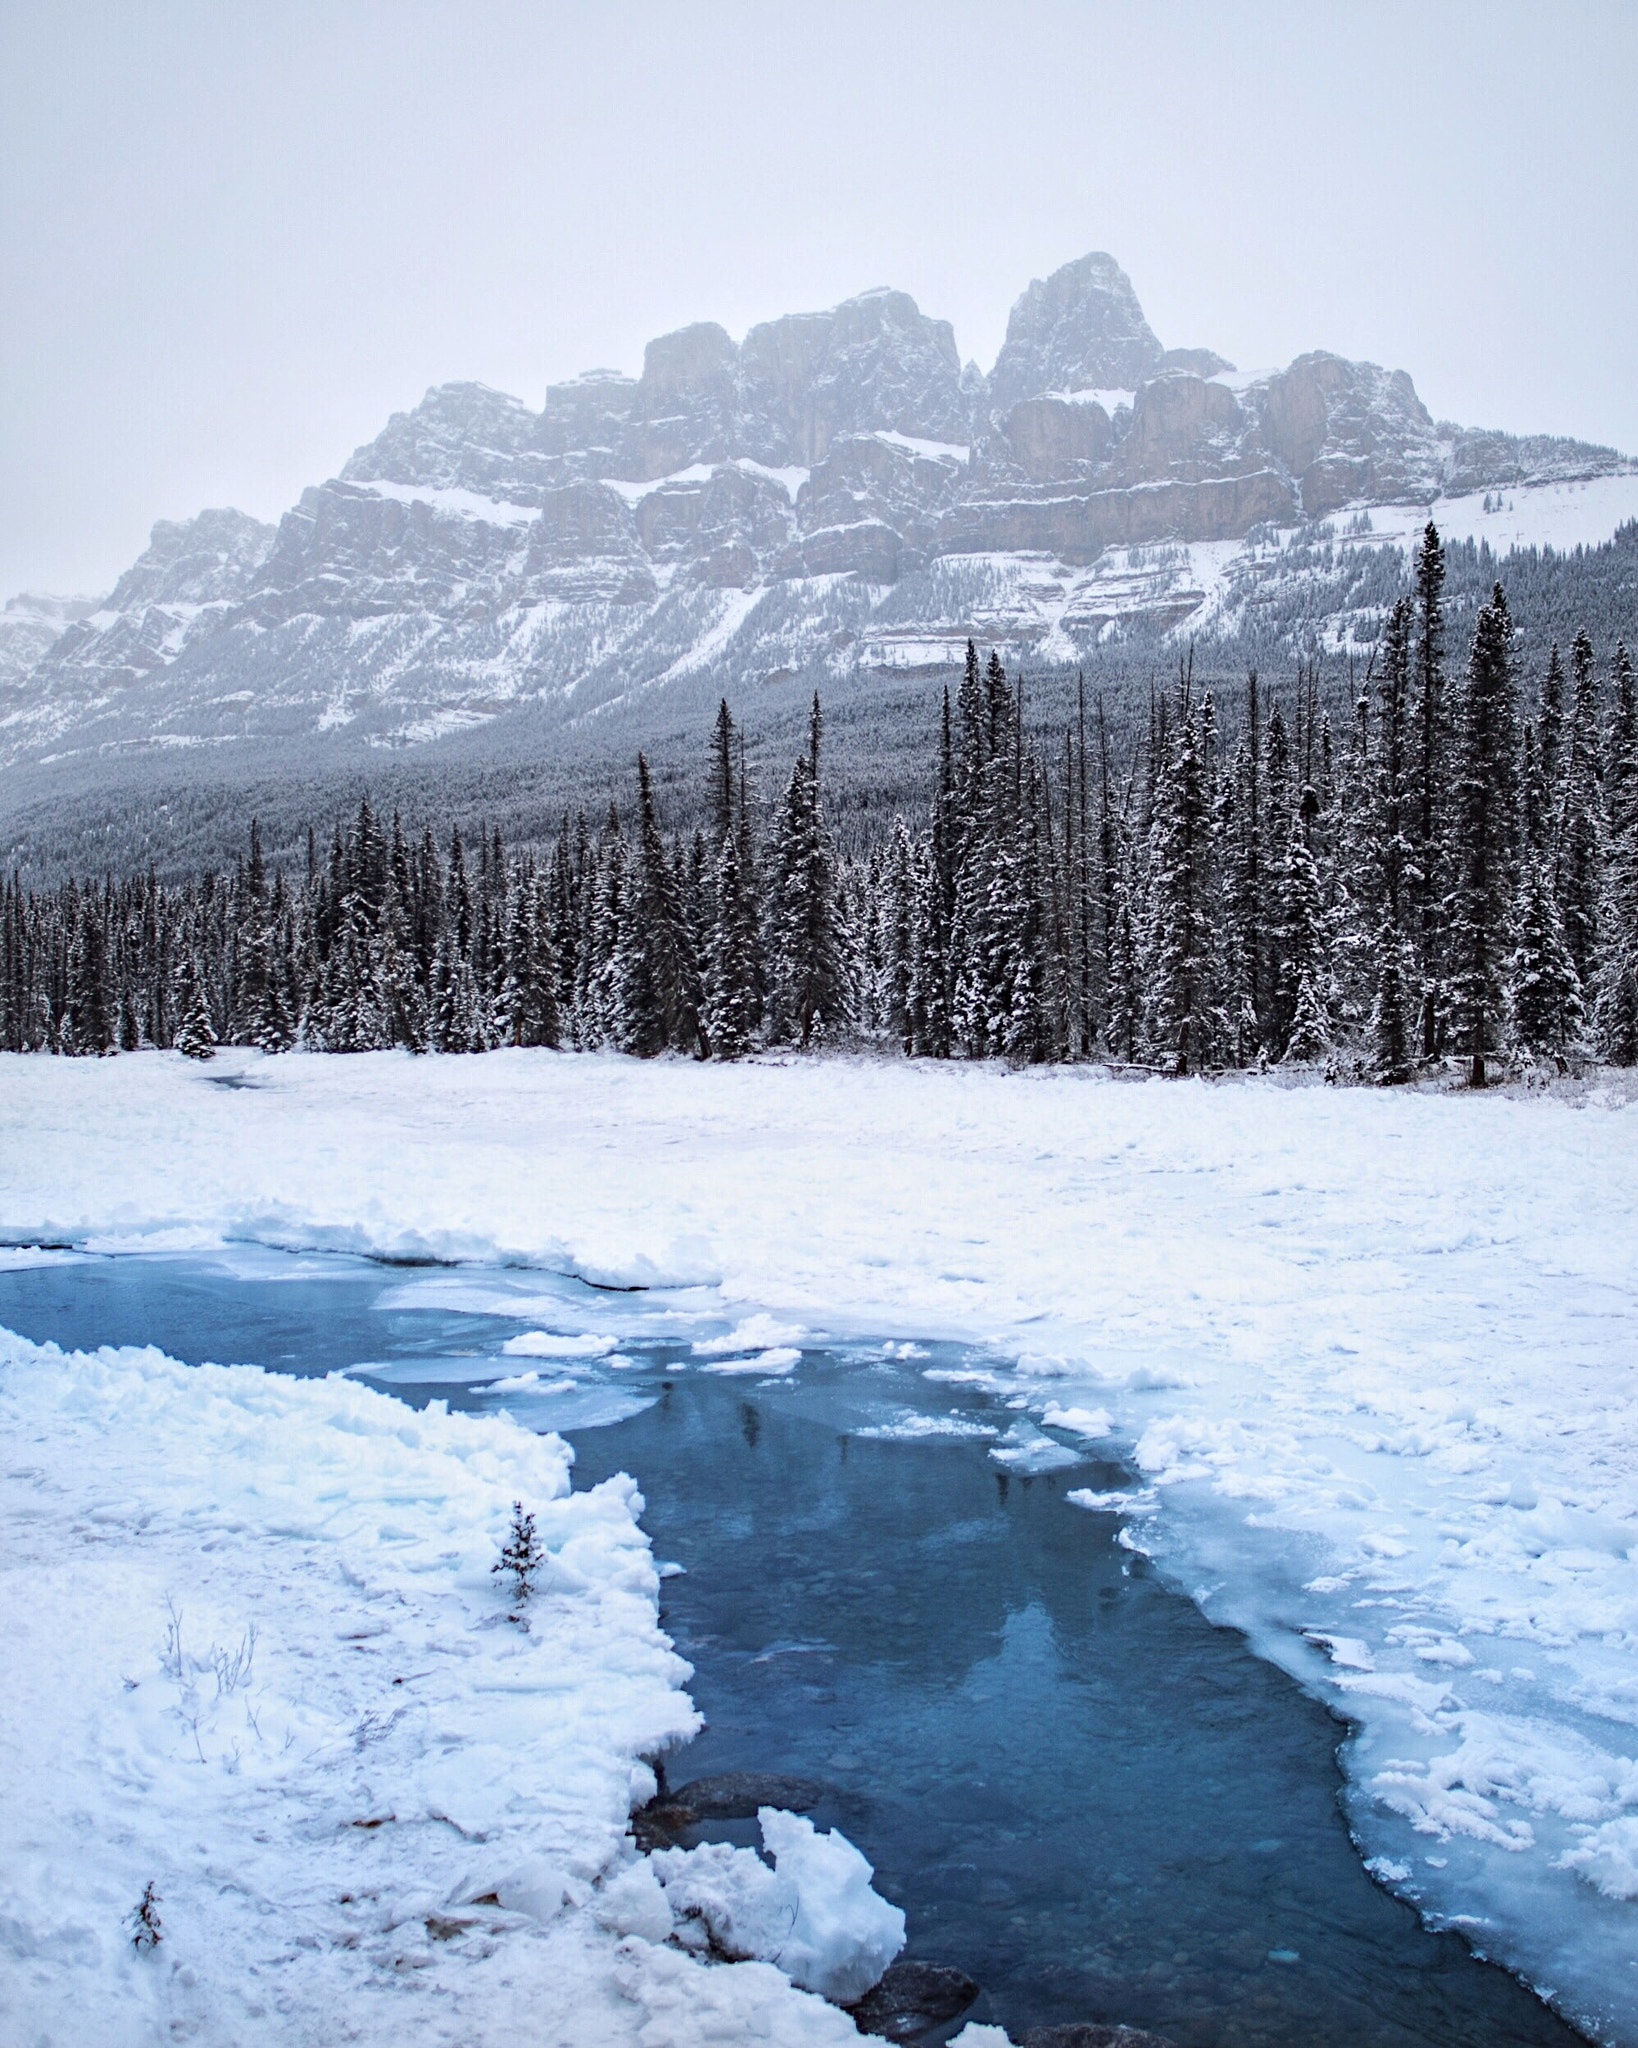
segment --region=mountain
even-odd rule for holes
[[[600,369],[547,389],[541,410],[474,383],[437,386],[271,526],[226,509],[155,527],[149,547],[96,609],[14,599],[0,631],[0,808],[43,762],[106,763],[182,749],[240,747],[265,765],[295,746],[414,748],[530,713],[562,733],[616,704],[657,703],[667,691],[848,684],[942,673],[971,634],[1045,670],[1168,634],[1234,636],[1317,558],[1400,550],[1431,509],[1452,534],[1568,543],[1604,539],[1638,511],[1638,467],[1605,447],[1465,429],[1431,418],[1407,374],[1312,351],[1278,371],[1244,374],[1208,349],[1163,347],[1118,263],[1093,253],[1027,287],[990,374],[961,362],[952,328],[891,289],[753,327],[741,341],[704,322],[651,341],[638,378]],[[1332,599],[1301,630],[1337,648],[1374,635],[1377,610]]]
[[[10,599],[0,611],[0,691],[22,681],[72,624],[98,610],[101,599],[25,592]]]

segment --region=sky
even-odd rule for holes
[[[1171,4],[878,0],[545,4],[505,0],[0,1],[0,600],[18,589],[101,592],[136,555],[153,521],[228,503],[271,520],[434,383],[475,378],[540,404],[546,384],[598,364],[639,372],[646,339],[700,318],[730,330],[886,283],[908,290],[987,370],[1028,280],[1094,248],[1117,256],[1166,346],[1211,346],[1246,369],[1280,364],[1315,346],[1408,369],[1435,416],[1515,430],[1569,433],[1638,452],[1638,122],[1638,5],[1613,4]]]

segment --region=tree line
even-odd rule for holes
[[[1023,682],[970,644],[956,700],[944,693],[927,814],[860,854],[839,855],[825,818],[821,705],[777,802],[762,804],[726,701],[711,734],[705,825],[667,836],[643,756],[630,815],[567,818],[546,851],[509,854],[498,833],[413,837],[363,803],[322,854],[310,830],[304,875],[269,871],[256,825],[234,870],[171,886],[149,874],[36,892],[0,885],[0,1047],[90,1055],[154,1045],[205,1056],[221,1043],[345,1052],[387,1047],[461,1054],[503,1045],[600,1047],[731,1060],[761,1048],[869,1045],[932,1058],[1116,1061],[1181,1074],[1283,1062],[1324,1064],[1330,1076],[1394,1082],[1451,1060],[1478,1086],[1503,1062],[1638,1061],[1638,707],[1625,645],[1602,668],[1585,633],[1549,657],[1527,704],[1502,587],[1480,609],[1464,661],[1447,650],[1444,547],[1430,522],[1353,703],[1334,721],[1310,662],[1282,701],[1251,674],[1238,704],[1221,708],[1184,660],[1122,759],[1083,688],[1067,728],[1048,738],[1029,727]]]

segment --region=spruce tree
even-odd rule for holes
[[[1513,1037],[1521,1052],[1560,1059],[1582,1036],[1583,1008],[1580,982],[1564,938],[1558,910],[1543,855],[1527,850],[1523,857],[1520,895],[1515,921],[1516,939],[1510,974]]]
[[[1449,1003],[1454,1047],[1467,1062],[1470,1086],[1485,1086],[1488,1058],[1500,1044],[1507,1003],[1511,905],[1517,864],[1516,715],[1512,669],[1512,622],[1500,584],[1480,612],[1456,714],[1449,839],[1452,882],[1445,919],[1450,958]]]
[[[697,1052],[700,1038],[697,999],[690,987],[679,888],[659,828],[647,758],[639,754],[639,836],[636,861],[619,941],[616,1039],[623,1050],[650,1058],[672,1046]]]
[[[711,928],[706,967],[705,1035],[713,1058],[727,1060],[738,1059],[754,1048],[762,1017],[757,960],[758,936],[753,897],[742,867],[739,834],[731,828],[722,837],[714,874],[715,914]]]
[[[1213,872],[1210,804],[1199,714],[1180,699],[1171,754],[1159,790],[1154,890],[1155,946],[1149,1005],[1156,1049],[1171,1072],[1185,1074],[1202,1072],[1214,1054],[1223,1023],[1217,1000],[1212,896]]]
[[[114,1010],[109,983],[107,940],[99,907],[89,890],[80,896],[74,921],[65,1049],[81,1055],[100,1055],[113,1050],[115,1043]]]
[[[1606,756],[1605,786],[1608,793],[1609,841],[1602,888],[1592,1002],[1594,1038],[1601,1055],[1615,1065],[1638,1065],[1638,713],[1632,665],[1623,644],[1617,648],[1614,676],[1614,704]]]
[[[1564,671],[1558,643],[1553,642],[1541,687],[1536,729],[1541,777],[1546,793],[1545,816],[1550,822],[1548,849],[1555,837],[1564,749],[1565,713]]]
[[[1410,830],[1411,854],[1406,876],[1412,904],[1421,1057],[1429,1060],[1437,1054],[1442,1030],[1441,999],[1442,942],[1441,915],[1445,897],[1445,790],[1448,754],[1443,593],[1446,573],[1445,550],[1431,519],[1424,530],[1414,567],[1417,613],[1414,707],[1415,801]]]
[[[1384,634],[1376,723],[1365,759],[1370,788],[1363,814],[1366,821],[1368,862],[1364,911],[1369,931],[1370,1001],[1367,1031],[1372,1075],[1381,1082],[1392,1083],[1408,1079],[1411,1063],[1409,1000],[1415,932],[1412,922],[1413,825],[1417,815],[1411,729],[1412,605],[1402,598],[1391,613]]]
[[[773,1029],[779,1039],[807,1047],[834,1033],[847,1022],[847,994],[836,922],[834,867],[816,773],[818,721],[811,727],[809,749],[794,765],[777,821],[772,849],[768,945]]]
[[[202,1061],[210,1059],[214,1055],[218,1041],[211,1017],[203,971],[196,957],[190,955],[186,963],[180,1025],[176,1039],[176,1049],[185,1056]]]
[[[1591,983],[1597,946],[1598,903],[1604,850],[1604,823],[1600,782],[1601,735],[1593,648],[1584,632],[1577,632],[1571,651],[1573,701],[1563,768],[1553,885],[1564,939],[1579,985]]]

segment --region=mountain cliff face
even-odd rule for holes
[[[1042,662],[1074,663],[1112,631],[1211,624],[1220,554],[1257,565],[1275,534],[1366,507],[1423,508],[1451,495],[1634,477],[1614,452],[1576,442],[1471,432],[1432,420],[1406,374],[1316,351],[1273,373],[1244,375],[1206,348],[1165,349],[1115,260],[1094,253],[1028,286],[991,373],[961,366],[952,329],[891,289],[753,327],[741,343],[708,322],[651,341],[640,378],[600,369],[547,390],[542,410],[475,384],[438,386],[270,527],[229,510],[156,526],[150,546],[98,609],[56,623],[41,611],[0,614],[0,764],[90,748],[176,746],[330,733],[376,744],[409,745],[496,717],[523,702],[555,702],[571,718],[636,690],[720,671],[724,684],[841,670],[941,668],[972,632]]]

